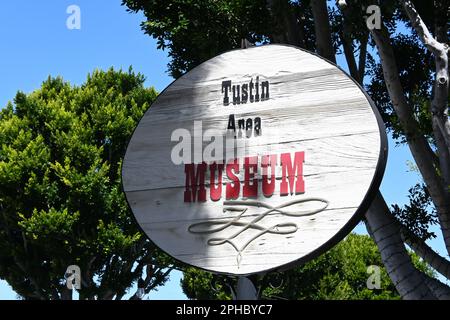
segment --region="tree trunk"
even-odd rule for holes
[[[73,299],[72,290],[69,289],[64,287],[61,291],[60,294],[61,301],[62,300],[71,300]]]
[[[335,49],[334,51],[331,35],[329,24],[329,20],[326,0],[311,0],[311,6],[314,19],[314,24],[316,40],[316,46],[318,54],[323,57],[335,63],[336,63],[335,54]]]
[[[414,116],[413,112],[408,103],[401,84],[395,59],[388,32],[384,25],[381,30],[374,29],[371,32],[376,44],[382,64],[384,77],[391,101],[404,131],[409,147],[420,172],[427,186],[429,192],[437,210],[441,228],[448,253],[450,250],[450,222],[448,210],[448,191],[446,192],[442,179],[439,175],[434,163],[431,159],[434,159],[434,153],[424,136],[420,132],[418,123]]]
[[[436,77],[433,90],[433,98],[431,104],[432,126],[439,159],[439,166],[445,200],[443,205],[443,209],[438,210],[439,219],[442,227],[444,239],[447,249],[447,251],[450,255],[450,124],[448,114],[449,80],[448,52],[447,37],[443,37],[447,32],[447,24],[444,20],[441,24],[436,23],[436,32],[438,39],[435,39],[421,18],[411,1],[407,0],[402,0],[403,7],[414,29],[422,42],[433,55],[435,59]],[[441,3],[438,0],[438,7]],[[438,21],[437,17],[434,18]]]
[[[449,287],[438,280],[430,277],[424,274],[421,274],[425,277],[425,282],[430,289],[434,296],[439,300],[450,300],[450,289]]]
[[[410,299],[414,300],[421,299],[437,299],[427,285],[423,274],[414,267],[402,240],[400,235],[400,231],[394,218],[391,214],[381,194],[379,191],[366,215],[366,225],[369,233],[375,241],[381,254],[382,260],[385,267],[397,290],[403,299]]]
[[[297,21],[297,18],[294,13],[291,9],[291,6],[287,0],[267,0],[266,2],[268,10],[270,11],[273,19],[273,24],[279,28],[275,33],[271,35],[272,41],[274,43],[282,43],[289,44],[297,46],[304,47],[303,33],[300,29],[300,25]]]
[[[442,275],[448,279],[450,279],[450,262],[438,254],[433,250],[422,240],[418,238],[407,230],[404,227],[400,226],[400,230],[402,239],[405,243],[409,245],[412,250],[417,254],[427,263],[434,269]]]

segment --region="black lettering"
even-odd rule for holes
[[[269,98],[269,82],[267,81],[263,81],[261,84],[261,101],[268,100]]]
[[[252,135],[253,124],[253,120],[250,118],[249,117],[246,121],[246,134],[247,138],[250,138]]]
[[[261,119],[260,117],[256,117],[255,120],[254,130],[255,132],[255,136],[260,136],[261,134]]]
[[[256,79],[255,87],[256,91],[255,98],[255,102],[259,102],[259,97],[260,99],[259,92],[259,76],[257,76]]]
[[[226,80],[228,81],[222,81],[222,93],[224,94],[223,103],[225,106],[229,105],[229,101],[228,92],[231,91],[231,80]]]
[[[232,102],[234,105],[258,102],[268,100],[270,96],[269,90],[270,86],[269,81],[260,81],[260,77],[257,75],[254,82],[253,76],[248,83],[238,84],[233,84],[231,80],[222,81],[222,86],[221,90],[223,95],[223,104],[226,106]],[[231,91],[233,96],[232,101],[231,100]]]
[[[238,126],[239,130],[245,130],[245,119],[239,119],[238,122]]]
[[[238,104],[240,104],[240,86],[238,85],[234,85],[232,86],[233,92],[233,105]]]
[[[241,103],[247,103],[248,99],[248,84],[243,84],[242,86],[242,90]]]
[[[235,118],[234,114],[230,114],[232,115],[229,115],[228,126],[227,125],[227,130],[233,130],[234,133],[236,131],[235,122]]]

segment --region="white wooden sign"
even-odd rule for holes
[[[130,206],[138,223],[153,242],[173,257],[191,265],[219,273],[246,275],[289,266],[312,258],[338,242],[353,228],[369,205],[379,186],[386,162],[386,138],[383,125],[375,108],[360,87],[338,67],[313,54],[291,46],[268,45],[224,53],[198,66],[174,82],[162,92],[140,121],[129,143],[122,167],[123,187]]]

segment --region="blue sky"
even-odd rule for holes
[[[156,50],[155,42],[139,30],[142,17],[135,14],[127,13],[119,0],[99,0],[91,1],[83,0],[59,1],[43,0],[38,1],[26,0],[2,1],[0,5],[0,76],[1,82],[0,105],[4,106],[7,101],[13,98],[18,89],[29,92],[39,87],[40,83],[49,75],[60,75],[73,84],[81,84],[86,78],[87,74],[96,68],[105,69],[111,67],[128,69],[129,64],[147,76],[147,85],[154,85],[159,91],[171,82],[171,78],[165,73],[167,61],[166,53]],[[66,26],[66,21],[69,16],[65,11],[70,4],[77,4],[81,10],[81,30],[69,30]]]
[[[87,74],[95,69],[106,69],[110,67],[127,69],[131,64],[135,70],[147,76],[146,85],[153,86],[161,92],[172,80],[166,72],[167,54],[156,49],[155,41],[141,31],[139,25],[143,18],[141,15],[127,13],[120,0],[57,0],[43,0],[39,1],[27,0],[1,1],[0,9],[0,107],[5,106],[8,101],[13,99],[18,89],[27,93],[39,88],[41,83],[50,75],[54,76],[59,75],[72,84],[81,84],[86,78]],[[388,163],[381,190],[387,202],[404,204],[408,189],[420,179],[417,173],[409,172],[406,162],[412,158],[408,148],[404,146],[396,147],[390,139]],[[149,295],[149,299],[181,299],[185,298],[179,285],[181,274],[175,271],[167,285]],[[81,8],[81,30],[69,30],[66,26],[66,21],[69,16],[66,12],[67,6],[74,4]],[[6,282],[0,280],[0,299],[15,299],[16,295]],[[439,237],[429,243],[442,254],[444,250],[443,240]],[[361,224],[354,230],[359,233],[365,233],[365,226]],[[343,57],[338,57],[338,63],[346,70]]]

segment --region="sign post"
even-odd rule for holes
[[[246,276],[285,269],[305,262],[324,252],[341,240],[355,227],[378,191],[386,163],[387,141],[383,123],[374,105],[358,84],[339,68],[318,56],[292,46],[266,45],[227,52],[201,64],[175,81],[161,93],[140,121],[128,145],[122,168],[122,181],[127,200],[139,225],[154,243],[177,260],[208,271],[239,277],[237,297],[256,298],[256,291]]]
[[[253,283],[248,277],[240,276],[238,279],[236,291],[236,300],[257,300],[258,298],[258,292],[255,285]]]

